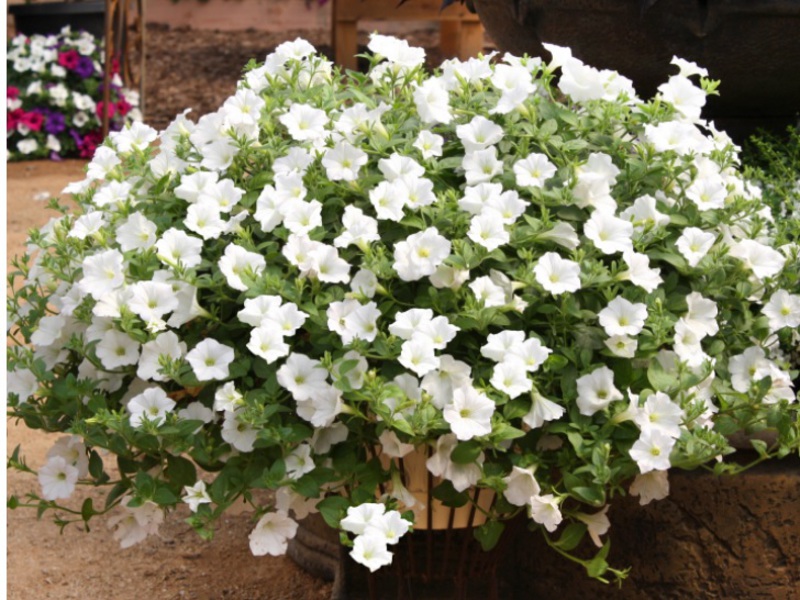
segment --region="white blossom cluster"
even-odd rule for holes
[[[448,61],[430,77],[421,68],[425,53],[395,38],[372,36],[373,69],[346,82],[303,40],[283,44],[261,65],[248,69],[234,96],[195,123],[182,114],[161,134],[139,122],[111,136],[89,165],[86,180],[70,185],[83,210],[54,220],[32,239],[23,289],[9,301],[13,327],[33,346],[12,348],[8,381],[16,411],[24,417],[68,410],[67,430],[83,435],[60,440],[39,476],[45,500],[65,499],[87,474],[86,457],[92,447],[129,447],[134,460],[165,448],[141,479],[127,481],[136,500],[118,534],[125,546],[152,532],[158,523],[149,506],[171,507],[181,493],[200,528],[247,488],[277,489],[277,501],[262,507],[250,541],[254,554],[281,554],[302,517],[318,505],[354,538],[352,556],[372,570],[392,561],[387,546],[403,536],[411,525],[399,513],[415,503],[394,463],[417,447],[430,450],[426,469],[456,496],[477,485],[498,494],[491,520],[523,510],[551,533],[566,519],[584,523],[595,544],[608,528],[606,490],[628,483],[643,502],[666,496],[670,466],[697,466],[728,451],[716,418],[742,408],[790,421],[796,397],[788,367],[774,351],[780,337],[800,327],[800,291],[786,274],[797,264],[798,246],[775,247],[770,211],[736,169],[736,151],[729,138],[699,117],[707,96],[705,72],[677,58],[679,73],[659,88],[657,101],[642,101],[624,75],[587,66],[562,47],[548,46],[554,60],[490,56]],[[177,475],[180,454],[220,475],[210,486],[192,470],[183,481]],[[378,478],[390,488],[380,502],[360,487]]]

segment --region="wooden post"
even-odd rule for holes
[[[399,7],[392,0],[333,0],[332,17],[334,58],[337,63],[348,69],[356,69],[357,35],[357,25],[360,20],[393,21],[404,21],[421,20],[438,21],[440,25],[440,43],[443,53],[449,57],[457,57],[462,60],[475,56],[483,50],[483,28],[477,16],[471,13],[463,5],[454,5],[443,11],[440,10],[440,0],[413,0]]]

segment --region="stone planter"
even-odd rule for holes
[[[658,85],[677,72],[669,63],[674,54],[708,68],[710,78],[722,80],[721,97],[709,97],[707,117],[723,120],[747,120],[751,123],[776,126],[790,122],[800,109],[800,79],[797,75],[800,56],[800,2],[793,0],[652,0],[646,2],[606,0],[474,0],[475,7],[487,31],[499,48],[520,55],[524,53],[549,57],[541,42],[570,46],[575,56],[595,67],[615,69],[633,80],[637,90],[643,96],[651,97]]]
[[[498,575],[502,578],[513,577],[518,594],[508,598],[560,598],[564,600],[591,598],[681,600],[692,598],[787,600],[800,597],[800,488],[800,458],[794,457],[763,463],[740,475],[717,477],[703,471],[670,471],[670,496],[642,507],[634,497],[619,498],[613,502],[609,517],[612,525],[609,534],[612,540],[609,562],[616,567],[632,567],[629,577],[619,590],[587,578],[582,568],[561,558],[548,548],[538,533],[519,534],[508,556],[519,559]],[[743,462],[755,458],[755,454],[742,452]]]

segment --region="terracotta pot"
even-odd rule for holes
[[[639,94],[649,98],[677,69],[669,64],[674,54],[708,68],[711,79],[721,79],[720,97],[709,97],[707,116],[719,119],[755,119],[761,124],[790,122],[800,109],[800,2],[793,0],[569,0],[474,0],[475,7],[487,31],[500,49],[514,53],[548,57],[541,44],[545,42],[571,47],[575,56],[595,67],[614,69],[633,80]]]

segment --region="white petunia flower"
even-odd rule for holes
[[[734,243],[731,247],[729,255],[742,261],[746,267],[750,269],[758,279],[762,280],[776,275],[781,272],[785,263],[786,259],[780,252],[769,247],[754,240],[747,239]]]
[[[205,481],[199,480],[192,486],[183,486],[184,495],[182,499],[189,507],[192,512],[196,512],[201,504],[211,503],[212,501],[207,491]]]
[[[406,240],[399,242],[395,245],[393,267],[397,272],[399,277],[405,281],[414,281],[435,273],[436,269],[450,255],[451,244],[448,239],[440,235],[436,227],[431,227],[421,232],[410,235]]]
[[[455,463],[450,460],[450,456],[458,441],[455,434],[446,434],[439,437],[436,442],[434,454],[426,462],[426,466],[429,472],[436,477],[443,477],[451,482],[456,490],[460,492],[476,484],[481,477],[482,465],[485,459],[482,451],[474,462],[466,464]]]
[[[341,393],[337,388],[328,385],[315,392],[314,396],[304,400],[296,400],[297,404],[297,415],[310,423],[316,428],[326,428],[333,425],[336,417],[344,410]]]
[[[379,521],[383,517],[386,512],[386,506],[380,503],[364,503],[357,506],[351,506],[347,508],[347,514],[340,522],[340,526],[342,530],[359,535],[364,534],[368,526]]]
[[[154,281],[139,281],[127,288],[133,293],[128,303],[128,308],[146,322],[156,318],[160,318],[176,309],[179,304],[178,298],[174,295],[172,286],[166,283]]]
[[[531,390],[533,386],[533,382],[528,378],[526,364],[519,358],[512,355],[502,362],[498,363],[494,368],[490,383],[494,388],[506,394],[513,399]]]
[[[598,249],[605,254],[613,254],[617,252],[632,251],[633,224],[600,210],[595,210],[584,226],[584,235],[593,242]]]
[[[171,266],[176,266],[181,265],[185,268],[193,268],[198,266],[201,261],[201,253],[203,246],[203,241],[197,237],[191,236],[182,231],[172,228],[163,233],[161,237],[157,242],[156,246],[158,258],[165,264]]]
[[[289,479],[296,480],[305,474],[311,472],[315,467],[314,459],[311,456],[311,448],[309,444],[305,443],[301,443],[291,452],[285,457],[286,475]]]
[[[546,181],[555,175],[557,171],[556,167],[550,161],[546,155],[538,153],[532,153],[525,158],[517,161],[514,165],[513,169],[518,187],[543,188]]]
[[[470,122],[456,127],[456,135],[461,141],[466,152],[468,153],[484,149],[497,143],[503,138],[503,128],[484,117],[479,115],[474,117]]]
[[[249,535],[249,543],[251,551],[254,556],[262,556],[267,555],[280,556],[285,554],[288,546],[288,540],[295,537],[298,525],[283,510],[264,514]]]
[[[763,349],[756,346],[747,349],[742,353],[731,357],[728,364],[728,369],[731,376],[731,383],[734,389],[739,392],[744,393],[748,392],[752,383],[755,379],[756,374],[765,369],[769,363],[766,358],[766,354]]]
[[[609,350],[616,356],[624,358],[634,358],[638,346],[638,342],[635,338],[631,338],[626,335],[613,335],[604,341],[604,343]]]
[[[604,544],[599,536],[606,534],[610,526],[610,522],[606,514],[611,506],[607,504],[603,509],[593,514],[588,514],[579,512],[574,516],[577,520],[582,522],[587,526],[587,530],[591,540],[597,548],[602,548]]]
[[[774,332],[787,327],[792,328],[796,328],[800,327],[800,295],[790,293],[782,288],[773,293],[769,300],[763,307],[762,312],[768,318],[770,330]]]
[[[39,469],[38,475],[38,479],[42,489],[42,499],[50,501],[69,498],[75,489],[79,476],[79,469],[75,466],[71,464],[62,456],[53,456],[48,459],[44,466]]]
[[[623,253],[623,259],[630,269],[619,274],[619,278],[623,280],[627,280],[648,292],[652,292],[656,290],[663,281],[660,273],[660,269],[650,268],[650,258],[645,254],[637,253],[633,251],[627,251]]]
[[[399,180],[410,182],[425,175],[425,169],[416,161],[410,157],[401,155],[395,152],[388,158],[383,158],[378,161],[378,168],[385,177],[388,182],[392,182]]]
[[[347,142],[343,141],[326,151],[321,161],[323,166],[329,179],[333,181],[355,181],[358,177],[360,168],[367,164],[368,158],[367,154],[359,148]]]
[[[153,340],[145,343],[142,347],[137,369],[137,376],[143,380],[167,381],[168,377],[162,373],[161,363],[166,360],[177,361],[181,359],[186,352],[187,348],[186,344],[180,340],[174,332],[169,331],[160,334]]]
[[[430,395],[431,403],[437,408],[441,410],[448,404],[452,402],[454,390],[459,387],[470,386],[472,382],[471,375],[471,368],[465,363],[445,354],[439,357],[439,366],[425,375],[420,383],[419,387]]]
[[[241,278],[242,274],[255,279],[259,277],[266,267],[266,261],[262,255],[248,251],[242,247],[234,244],[229,244],[225,249],[223,256],[219,259],[218,264],[220,272],[225,276],[229,286],[237,290],[244,291],[248,290],[248,286]]]
[[[613,300],[603,309],[598,314],[600,324],[608,336],[623,335],[637,336],[642,330],[648,316],[647,307],[644,303],[631,303],[620,295]]]
[[[480,436],[487,435],[492,432],[491,418],[495,411],[495,403],[484,394],[479,392],[470,386],[454,389],[452,402],[444,407],[443,418],[447,421],[458,440],[464,441]]]
[[[580,265],[576,262],[565,259],[553,252],[547,252],[541,256],[533,270],[537,282],[547,291],[556,296],[568,292],[573,292],[581,289],[580,272]]]
[[[129,215],[127,219],[119,224],[116,230],[116,238],[121,250],[125,252],[133,250],[146,250],[155,245],[157,238],[157,226],[141,213],[136,212]]]
[[[435,356],[435,347],[433,342],[428,336],[416,334],[402,344],[401,351],[398,361],[401,365],[412,371],[421,377],[439,367],[440,359]]]
[[[372,520],[367,526],[363,535],[368,537],[375,536],[383,540],[385,544],[392,545],[398,543],[401,537],[409,531],[411,523],[403,518],[398,510],[391,510],[382,515],[380,518]]]
[[[313,107],[305,104],[294,103],[287,112],[277,118],[287,129],[291,137],[297,141],[316,141],[324,138],[327,134],[325,128],[328,123],[329,119],[325,111]]]
[[[84,259],[82,264],[83,270],[83,276],[78,283],[81,290],[98,300],[107,294],[121,287],[125,283],[124,260],[123,254],[115,250],[108,250],[92,255]]]
[[[342,220],[344,228],[343,232],[333,241],[335,247],[342,248],[353,245],[363,248],[371,242],[379,240],[378,227],[378,222],[371,217],[365,215],[362,210],[349,204],[345,208]]]
[[[712,233],[704,231],[695,227],[688,227],[683,230],[681,235],[676,242],[676,246],[681,254],[687,261],[691,267],[696,267],[700,261],[704,258],[713,245],[716,239],[716,235]]]
[[[689,327],[694,329],[699,336],[709,336],[716,335],[719,330],[719,326],[717,322],[718,308],[715,302],[703,297],[699,292],[691,292],[686,298],[688,310],[687,314],[683,318]]]
[[[392,553],[388,551],[386,542],[382,535],[371,534],[360,535],[355,538],[350,555],[353,560],[366,567],[372,572],[384,566],[391,564],[393,557]]]
[[[169,398],[164,390],[159,387],[150,387],[140,394],[133,397],[128,403],[127,408],[130,414],[130,424],[134,427],[140,427],[143,423],[145,419],[158,425],[162,424],[166,419],[166,414],[172,412],[176,405],[175,401]]]
[[[100,341],[95,348],[95,352],[98,358],[105,368],[109,370],[136,364],[139,359],[139,354],[140,344],[124,332],[113,330],[107,333]]]
[[[623,395],[614,385],[613,371],[605,366],[596,369],[589,374],[584,375],[577,380],[578,397],[576,402],[582,415],[591,416],[607,407],[614,401],[623,400]]]
[[[649,429],[655,429],[668,436],[677,439],[681,434],[681,424],[685,416],[684,410],[666,394],[662,392],[657,392],[648,397],[643,406],[639,408],[634,417],[634,421],[642,431]]]
[[[399,180],[395,182],[383,181],[369,192],[370,201],[375,209],[377,219],[382,220],[400,221],[403,217],[403,210],[408,197],[408,191],[403,182]]]
[[[482,303],[485,307],[494,307],[505,306],[507,303],[506,292],[504,288],[494,282],[490,276],[482,276],[472,281],[468,286],[475,296],[478,301]]]
[[[652,470],[646,473],[637,475],[631,484],[629,490],[630,496],[639,496],[639,501],[640,505],[646,505],[655,500],[660,500],[666,498],[669,494],[669,487],[668,472],[665,470]]]
[[[470,228],[467,235],[472,241],[490,251],[508,243],[510,240],[510,235],[505,228],[503,218],[499,212],[492,210],[487,210],[472,218]]]
[[[563,416],[565,412],[565,408],[541,395],[537,390],[533,390],[531,396],[533,401],[530,411],[522,417],[522,421],[527,425],[533,429],[540,428],[546,422],[557,420]]]
[[[660,471],[664,471],[670,468],[670,454],[675,444],[675,439],[654,428],[647,428],[642,431],[639,437],[630,450],[629,453],[631,457],[637,463],[640,473],[644,474],[654,470]]]
[[[620,214],[620,218],[630,221],[634,226],[634,230],[640,233],[644,230],[659,227],[666,227],[670,222],[669,216],[658,211],[656,198],[649,195],[644,195],[637,198],[632,205],[624,210]]]
[[[427,125],[433,125],[438,123],[445,124],[449,123],[453,119],[449,104],[449,95],[443,83],[439,78],[432,77],[425,80],[422,84],[416,83],[413,93],[413,98],[420,118],[423,123]]]
[[[251,332],[250,337],[247,347],[253,354],[262,358],[269,364],[289,354],[290,350],[290,346],[285,342],[282,330],[273,323],[268,323],[255,328]]]
[[[698,177],[686,190],[686,197],[690,200],[702,211],[724,208],[726,199],[728,194],[725,183],[721,176],[708,176],[706,177]]]
[[[423,158],[427,160],[433,157],[437,157],[442,155],[442,147],[445,139],[440,135],[434,134],[428,130],[421,130],[413,146],[419,150]]]
[[[134,496],[125,496],[120,504],[125,509],[125,514],[113,517],[108,522],[109,528],[115,528],[114,538],[120,541],[120,545],[122,549],[130,547],[144,540],[148,535],[157,534],[159,526],[164,521],[164,510],[152,501],[145,501],[142,505],[135,507],[128,507]]]
[[[222,344],[213,339],[205,339],[199,343],[186,355],[185,359],[191,366],[196,376],[199,381],[220,380],[226,379],[229,374],[229,366],[235,357],[233,348]]]
[[[328,372],[319,361],[298,353],[291,353],[284,365],[277,372],[277,379],[279,384],[290,392],[295,400],[307,400],[313,398],[315,394],[326,391],[327,385]]]
[[[675,334],[674,339],[674,350],[679,359],[691,367],[699,367],[710,357],[702,350],[701,340],[705,335],[705,331],[696,328],[684,318],[680,318],[676,323],[674,327]]]
[[[467,153],[462,162],[462,168],[464,169],[467,184],[471,186],[485,182],[489,182],[492,178],[501,173],[503,169],[503,164],[497,157],[497,149],[493,146],[488,148]]]
[[[559,500],[551,494],[533,496],[530,500],[528,513],[531,519],[545,527],[551,533],[555,531],[563,519],[559,506]]]
[[[507,500],[512,504],[516,506],[524,506],[528,505],[533,497],[540,494],[540,487],[534,476],[535,468],[522,468],[514,465],[510,474],[503,478],[506,488],[503,493]]]
[[[557,222],[551,229],[537,234],[537,238],[541,240],[551,241],[570,250],[574,250],[578,248],[580,241],[576,231],[572,225],[564,222]]]

